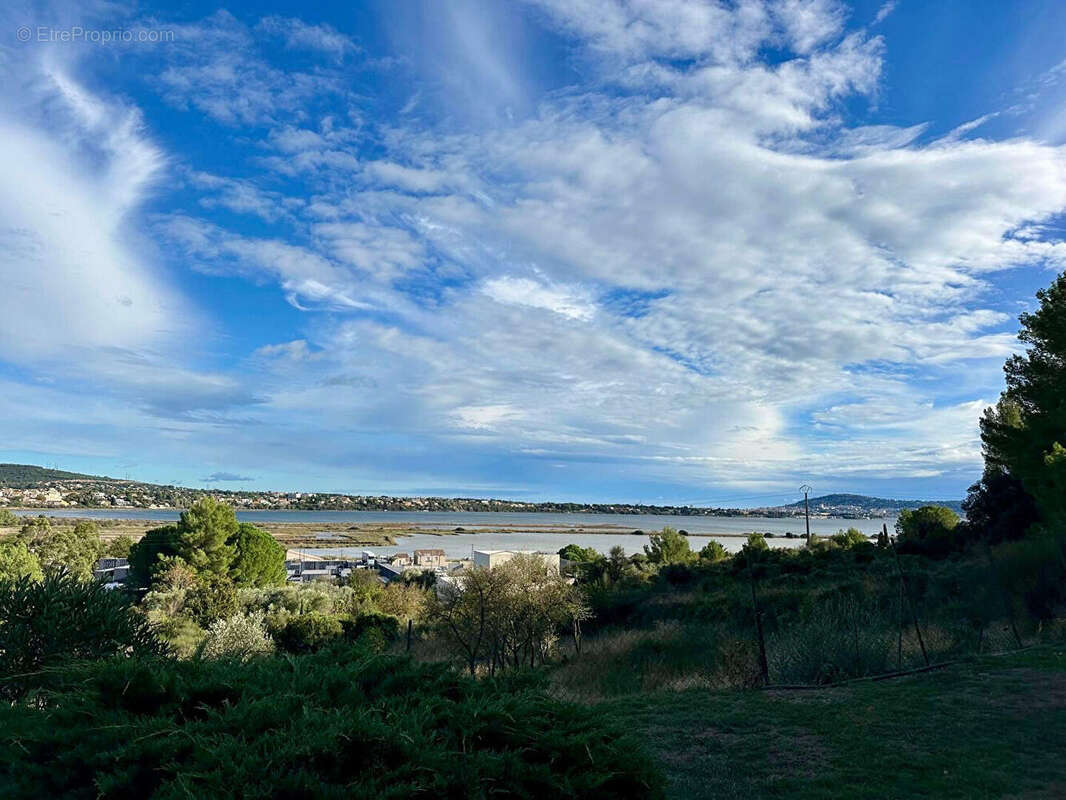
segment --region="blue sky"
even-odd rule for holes
[[[330,4],[6,4],[0,22],[0,459],[195,486],[744,505],[794,500],[796,485],[901,497],[958,497],[980,472],[979,414],[1000,392],[1002,362],[1015,348],[1016,316],[1066,263],[1066,4],[1051,2],[834,2],[830,0],[528,0],[398,1]]]

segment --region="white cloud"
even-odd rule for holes
[[[573,320],[586,321],[591,320],[595,313],[595,306],[588,294],[576,288],[551,285],[528,278],[509,276],[504,276],[485,281],[480,289],[484,294],[499,303],[544,309]]]
[[[1053,221],[1066,207],[1066,151],[1030,140],[965,139],[987,116],[927,144],[925,120],[902,126],[850,124],[847,107],[876,99],[886,44],[863,30],[848,30],[846,10],[833,1],[712,3],[689,0],[544,0],[534,6],[573,45],[583,83],[529,101],[531,82],[481,29],[470,34],[482,49],[465,70],[484,70],[485,105],[514,111],[490,120],[458,114],[437,126],[423,109],[441,98],[428,83],[398,94],[426,98],[389,123],[317,108],[320,99],[348,97],[334,69],[291,74],[256,48],[253,31],[222,12],[206,22],[204,52],[178,51],[157,84],[172,102],[250,131],[248,164],[264,173],[239,179],[192,173],[204,209],[224,208],[283,226],[259,236],[175,212],[159,219],[158,232],[197,269],[276,285],[307,316],[306,330],[286,330],[247,358],[256,391],[238,377],[193,371],[136,389],[131,362],[112,375],[153,414],[178,417],[176,437],[196,438],[194,422],[223,426],[230,446],[345,466],[373,451],[375,467],[410,476],[411,459],[440,461],[436,469],[474,477],[481,463],[589,463],[618,480],[678,485],[795,483],[796,476],[844,481],[883,476],[960,478],[979,469],[975,422],[982,403],[995,396],[1001,359],[1016,346],[1000,301],[989,290],[997,272],[1017,266],[1066,266],[1066,244],[1055,239]],[[106,169],[75,168],[69,194],[89,209],[103,196],[103,218],[125,220],[161,168],[137,121],[57,88],[85,131],[96,115],[123,140],[103,141]],[[159,288],[146,269],[123,270],[132,258],[116,221],[94,274],[132,286],[131,308],[150,308]],[[65,164],[61,146],[14,138],[13,162]],[[118,342],[157,330],[167,316],[139,313],[129,328],[100,339]],[[47,311],[30,303],[17,319],[36,335],[61,339],[27,317]],[[39,227],[59,192],[25,211]],[[193,388],[173,409],[159,399],[182,384]],[[117,327],[123,318],[90,297],[92,311]],[[471,102],[470,88],[447,87],[460,105]],[[440,52],[469,41],[449,26],[453,38]],[[781,55],[772,63],[759,57],[767,47]],[[319,42],[321,54],[349,53]]]
[[[168,334],[183,329],[183,303],[152,266],[150,256],[130,229],[141,202],[155,188],[166,162],[162,152],[146,137],[137,111],[88,93],[67,75],[62,64],[29,62],[8,63],[4,69],[5,80],[17,84],[27,77],[16,70],[35,73],[35,102],[49,105],[48,127],[23,110],[0,109],[0,270],[6,289],[0,293],[0,358],[19,361],[69,355],[75,347],[85,353],[95,348],[159,346]]]
[[[287,18],[276,16],[269,16],[262,19],[257,26],[257,30],[283,38],[289,49],[307,49],[322,52],[339,60],[349,53],[357,50],[355,43],[347,36],[339,32],[331,26],[326,24],[316,25],[308,24],[297,18]]]
[[[884,21],[888,16],[892,14],[898,5],[898,0],[886,0],[879,8],[875,16],[873,25],[877,25]]]

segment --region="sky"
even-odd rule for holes
[[[1017,317],[1066,264],[1066,3],[1030,0],[894,0],[848,4],[831,0],[381,0],[334,3],[14,3],[0,11],[0,459],[148,481],[223,488],[762,506],[797,500],[797,488],[923,499],[958,499],[982,471],[977,419],[1002,389],[1002,361],[1017,349]]]

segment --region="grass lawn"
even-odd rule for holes
[[[669,795],[674,798],[950,798],[1022,798],[1041,800],[1066,797],[1066,645],[1002,656],[977,658],[936,671],[887,681],[854,683],[844,687],[807,691],[722,691],[694,690],[625,696],[602,703],[659,758],[670,780]]]

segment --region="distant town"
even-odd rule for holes
[[[139,509],[172,510],[186,508],[202,496],[211,495],[240,510],[467,512],[583,513],[592,514],[640,514],[682,516],[720,516],[796,517],[804,515],[804,501],[782,506],[747,508],[729,508],[621,503],[530,502],[500,499],[368,496],[333,493],[198,489],[79,474],[30,465],[0,464],[0,507],[54,509]],[[847,518],[881,518],[931,502],[959,510],[959,501],[894,500],[851,494],[832,494],[810,499],[811,515]]]

